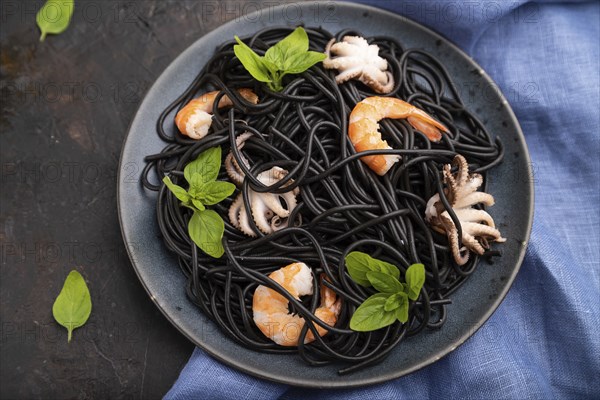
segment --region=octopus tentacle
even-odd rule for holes
[[[254,237],[258,236],[256,234],[250,225],[249,219],[248,217],[248,213],[245,207],[242,206],[239,212],[238,219],[239,229],[248,236]],[[243,205],[243,200],[242,203]]]
[[[460,247],[458,236],[458,232],[452,220],[447,212],[443,212],[440,217],[441,222],[445,228],[448,238],[452,254],[455,261],[458,265],[465,265],[469,258],[469,251],[463,250]]]
[[[296,195],[299,193],[299,188],[295,188],[287,192],[280,193],[257,192],[248,187],[249,193],[250,210],[246,210],[241,192],[230,207],[229,213],[229,217],[233,225],[249,236],[255,237],[256,234],[250,225],[249,218],[252,218],[257,228],[264,234],[268,234],[280,229],[287,227],[290,222],[288,219],[290,212],[296,207],[297,203]],[[288,174],[288,171],[278,167],[274,167],[269,170],[261,172],[257,177],[260,182],[267,186],[271,186],[279,181]],[[291,185],[292,181],[286,185]]]
[[[239,218],[240,211],[243,206],[243,198],[241,192],[235,199],[231,205],[229,209],[228,216],[230,221],[232,225],[238,229],[240,229]]]
[[[296,207],[297,203],[297,201],[296,196],[298,191],[296,189],[298,189],[299,188],[295,188],[295,190],[293,191],[280,194],[280,197],[286,202],[287,206],[287,210],[290,211]]]
[[[251,207],[251,213],[256,225],[263,233],[267,234],[272,232],[271,224],[267,216],[270,215],[266,212],[270,211],[268,207],[265,202],[261,201],[260,197],[256,196],[253,196]],[[271,212],[271,214],[271,220],[273,217]]]
[[[335,80],[337,84],[341,84],[352,79],[359,77],[362,73],[362,68],[360,67],[353,67],[355,68],[347,69],[341,73],[336,76]]]
[[[462,198],[456,199],[453,205],[453,208],[458,209],[472,206],[476,204],[483,204],[487,206],[492,206],[495,202],[494,198],[490,194],[482,192],[474,192]]]
[[[281,217],[287,217],[289,214],[289,208],[284,208],[281,203],[279,199],[280,199],[279,195],[270,193],[266,193],[261,196],[261,201],[275,213]]]
[[[240,167],[232,152],[230,151],[224,161],[226,171],[228,175],[233,182],[239,186],[243,183],[244,177],[244,172]],[[236,137],[236,146],[238,150],[241,150],[244,146],[245,141],[251,137],[252,137],[252,133],[246,132]],[[249,162],[242,154],[242,161],[247,168],[250,168]]]
[[[461,222],[483,222],[492,227],[495,228],[495,224],[492,217],[485,211],[483,210],[474,209],[470,208],[455,210],[455,214]]]
[[[347,57],[341,57],[329,59],[324,60],[324,64],[326,64],[326,68],[331,69],[341,69],[346,70],[354,68],[359,68],[359,72],[362,65],[362,59],[359,57],[355,57],[349,56]]]
[[[394,83],[392,74],[388,71],[383,72],[372,66],[365,68],[362,73],[362,81],[368,86],[372,87],[376,92],[381,93],[386,93],[392,90]],[[382,84],[381,82],[387,82],[386,84]]]
[[[234,154],[230,152],[226,157],[224,163],[227,174],[232,181],[238,186],[243,183],[244,176],[240,169],[238,164],[233,155]]]
[[[457,195],[458,189],[458,185],[456,180],[451,171],[451,164],[446,164],[443,168],[444,183],[445,183],[447,187],[447,191],[446,196],[449,202],[453,204]]]
[[[488,239],[492,239],[498,242],[503,242],[507,240],[502,237],[500,232],[494,227],[482,224],[475,223],[471,222],[460,223],[464,232],[476,237],[482,237]]]
[[[465,158],[461,156],[456,156],[453,161],[453,164],[457,166],[458,170],[456,176],[456,181],[458,188],[463,188],[465,185],[469,177],[468,164]]]
[[[477,254],[482,255],[485,251],[485,249],[479,241],[472,235],[463,231],[462,240],[463,245],[470,250],[476,253]]]
[[[444,165],[443,170],[444,182],[446,186],[444,192],[460,224],[462,235],[459,240],[458,230],[448,212],[442,204],[439,193],[434,194],[427,203],[425,213],[426,219],[436,231],[446,233],[454,260],[459,265],[463,265],[469,260],[469,250],[481,255],[489,246],[488,240],[503,242],[507,239],[502,237],[494,222],[493,218],[486,211],[472,208],[475,204],[482,204],[489,206],[494,205],[494,198],[490,194],[476,191],[483,184],[483,177],[477,173],[470,174],[468,170],[468,163],[464,157],[457,155],[451,163],[458,167],[454,175],[451,171],[452,165],[448,164]]]

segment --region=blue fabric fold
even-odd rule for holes
[[[600,2],[558,2],[490,1],[466,2],[425,0],[421,1],[370,1],[366,3],[400,13],[431,27],[452,40],[473,57],[495,81],[507,97],[522,126],[532,158],[536,193],[534,225],[524,264],[504,302],[480,330],[463,345],[442,360],[410,375],[383,384],[350,390],[307,390],[261,380],[229,368],[197,348],[166,399],[305,399],[404,399],[448,397],[466,399],[536,398],[600,398],[600,210],[600,81]]]

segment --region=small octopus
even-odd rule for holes
[[[455,174],[451,174],[451,164],[446,164],[443,169],[444,181],[447,188],[444,192],[450,204],[460,223],[462,234],[461,240],[464,247],[459,247],[458,231],[453,221],[441,202],[439,192],[430,198],[426,207],[426,219],[435,230],[448,236],[453,258],[458,265],[464,265],[469,259],[469,250],[481,256],[489,246],[489,241],[502,242],[506,240],[496,228],[493,219],[486,211],[473,208],[475,204],[483,204],[488,207],[494,204],[494,197],[488,193],[476,191],[483,182],[483,177],[477,173],[469,173],[467,160],[462,155],[456,155],[452,163],[459,168]]]
[[[249,198],[251,209],[249,213],[245,207],[243,193],[240,192],[229,208],[228,216],[231,224],[248,236],[257,237],[256,232],[251,228],[250,218],[252,218],[257,228],[264,234],[269,234],[284,228],[288,226],[288,218],[292,210],[296,207],[299,188],[295,188],[287,192],[279,193],[257,192],[249,188]],[[257,179],[266,186],[271,186],[285,177],[289,171],[279,167],[274,167],[257,175]],[[230,152],[225,161],[226,169],[231,180],[238,185],[242,185],[244,178],[244,172]],[[251,134],[242,134],[236,141],[236,145],[240,150]],[[242,162],[249,168],[248,159],[242,158]],[[290,181],[287,185],[294,182]]]
[[[357,79],[378,93],[383,94],[391,92],[394,86],[394,81],[392,73],[388,70],[388,63],[386,59],[379,56],[379,47],[373,44],[369,45],[366,39],[356,36],[344,36],[341,42],[336,42],[334,38],[326,45],[325,52],[327,57],[323,62],[325,69],[335,69],[340,72],[336,77],[336,83],[340,84],[352,79]]]

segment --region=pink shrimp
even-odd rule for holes
[[[212,113],[214,102],[220,91],[214,91],[203,94],[199,97],[192,100],[178,112],[175,118],[175,123],[181,133],[193,139],[201,139],[207,134],[212,122]],[[241,88],[237,91],[242,97],[253,104],[258,104],[258,97],[250,88]],[[218,108],[228,107],[233,105],[231,100],[226,94],[219,100]]]
[[[263,334],[281,346],[297,346],[300,334],[305,322],[304,318],[289,313],[288,300],[277,292],[260,284],[255,291],[253,298],[253,317],[254,321]],[[301,296],[313,294],[313,281],[311,269],[305,263],[294,263],[270,273],[269,277],[278,283],[297,299]],[[320,307],[316,309],[315,315],[329,326],[335,326],[341,307],[341,298],[337,299],[336,293],[321,283],[320,290],[320,296],[321,302]],[[315,340],[312,330],[308,330],[303,343],[309,343]],[[328,331],[319,325],[314,324],[319,336],[324,336]]]
[[[350,114],[348,131],[350,139],[357,152],[380,149],[392,149],[385,140],[382,140],[378,122],[383,118],[402,119],[407,119],[412,126],[426,135],[429,140],[435,142],[439,141],[442,137],[441,131],[447,132],[447,128],[420,109],[415,107],[408,103],[396,98],[375,96],[366,98],[357,104]],[[361,157],[362,161],[366,163],[375,173],[382,176],[400,159],[400,155],[373,155]]]

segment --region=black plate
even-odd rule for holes
[[[327,2],[288,5],[257,12],[230,22],[202,37],[179,56],[163,73],[148,92],[132,123],[122,151],[118,187],[118,203],[121,228],[131,261],[143,285],[164,315],[191,341],[224,363],[255,376],[288,384],[320,388],[349,387],[378,383],[402,376],[434,362],[449,353],[471,336],[491,315],[506,295],[521,265],[530,233],[533,213],[533,189],[529,154],[519,125],[509,105],[488,75],[467,55],[446,39],[419,24],[398,15],[378,9],[356,4]],[[483,264],[452,297],[454,302],[449,308],[449,319],[441,330],[426,332],[406,340],[380,364],[346,376],[337,376],[337,366],[309,367],[296,355],[263,354],[242,347],[225,336],[186,298],[184,277],[177,264],[176,257],[167,251],[159,236],[155,208],[156,194],[143,189],[139,181],[145,155],[159,152],[164,146],[155,132],[155,123],[160,112],[186,88],[218,45],[234,36],[251,34],[267,26],[282,25],[294,26],[300,23],[310,26],[322,26],[333,33],[349,27],[368,35],[388,35],[399,38],[405,46],[423,48],[441,59],[462,91],[474,87],[479,89],[463,97],[479,116],[489,131],[502,138],[506,151],[505,161],[488,174],[489,190],[496,199],[496,205],[489,210],[508,241],[500,247],[503,255],[494,265]]]

